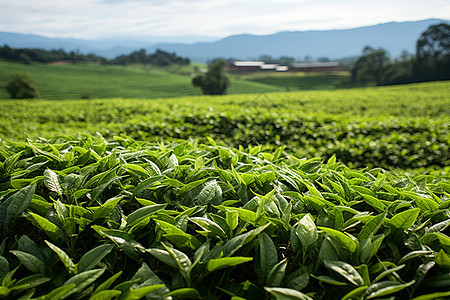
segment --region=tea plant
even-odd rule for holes
[[[420,175],[414,177],[387,172],[382,169],[352,169],[332,158],[325,162],[320,159],[299,159],[286,153],[283,147],[268,151],[259,146],[235,149],[219,146],[211,138],[204,144],[186,141],[164,144],[138,142],[127,136],[116,136],[110,139],[85,135],[79,138],[62,137],[34,142],[2,142],[0,149],[0,297],[7,299],[324,299],[438,299],[450,296],[450,241],[448,228],[450,223],[450,181],[447,175]]]

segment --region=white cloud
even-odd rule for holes
[[[221,37],[241,33],[266,34],[289,30],[331,29],[348,28],[392,21],[418,20],[428,18],[441,18],[450,19],[450,6],[447,0],[382,0],[374,1],[358,0],[231,0],[227,1],[221,0],[75,0],[71,1],[49,0],[34,1],[28,0],[0,0],[0,31],[31,33],[54,36],[85,38],[95,38],[121,35],[154,36],[204,35]]]

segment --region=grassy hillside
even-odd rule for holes
[[[219,143],[236,147],[252,145],[285,146],[288,151],[302,157],[322,157],[327,159],[334,155],[340,160],[353,165],[414,168],[430,166],[445,166],[450,164],[450,138],[448,117],[450,113],[450,81],[424,84],[343,90],[252,94],[209,97],[187,97],[147,101],[136,99],[118,99],[62,101],[15,101],[3,100],[0,115],[0,136],[13,139],[36,138],[41,137],[48,138],[58,134],[69,135],[80,133],[94,134],[99,131],[105,137],[125,134],[139,140],[155,141],[193,138],[205,141],[207,136],[216,139]]]
[[[118,97],[125,98],[159,98],[201,95],[200,89],[193,87],[191,83],[191,77],[183,74],[189,73],[192,68],[178,68],[173,66],[165,70],[148,66],[116,66],[93,64],[56,64],[52,65],[42,64],[33,64],[29,65],[2,61],[0,59],[0,87],[5,85],[10,75],[17,72],[25,72],[31,75],[37,86],[41,98],[50,100],[63,99],[80,99],[83,95],[87,95],[91,98],[114,98]],[[229,94],[282,91],[282,88],[259,83],[236,79],[232,79]],[[0,92],[0,99],[7,99],[10,95],[1,87]]]

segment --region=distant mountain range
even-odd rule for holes
[[[40,48],[48,50],[55,49],[63,49],[66,51],[79,51],[82,53],[93,53],[108,58],[114,58],[123,54],[128,54],[136,50],[150,47],[161,42],[172,43],[191,43],[201,41],[207,42],[217,40],[217,38],[202,36],[197,36],[153,37],[134,37],[132,38],[122,37],[94,40],[88,40],[69,38],[52,38],[30,34],[22,34],[6,32],[0,32],[0,46],[7,45],[13,48]]]
[[[91,52],[104,57],[110,58],[144,48],[151,52],[159,49],[175,53],[180,56],[189,57],[192,61],[203,62],[216,58],[255,59],[262,55],[269,55],[273,57],[288,56],[298,59],[307,56],[315,58],[324,57],[335,59],[360,55],[362,49],[367,45],[377,48],[381,47],[389,51],[392,57],[398,57],[404,49],[411,53],[415,53],[415,44],[421,33],[425,31],[430,25],[441,23],[450,23],[450,20],[432,19],[407,22],[393,22],[351,29],[335,30],[289,31],[268,35],[252,35],[248,34],[236,35],[217,40],[210,37],[188,36],[165,38],[143,38],[128,40],[123,38],[94,41],[62,38],[50,38],[42,36],[0,32],[0,45],[6,44],[14,48],[32,47],[48,49],[62,48],[67,51],[78,50],[83,53]],[[191,41],[202,41],[193,43]]]

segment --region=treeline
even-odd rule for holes
[[[25,48],[15,49],[6,45],[0,48],[0,58],[12,61],[18,61],[24,63],[39,62],[44,63],[48,63],[60,61],[85,62],[103,62],[107,60],[102,57],[92,54],[82,54],[77,51],[73,51],[67,52],[62,49],[47,50],[36,48]]]
[[[123,55],[119,56],[112,60],[107,63],[120,65],[135,64],[139,63],[144,65],[148,64],[160,66],[167,66],[172,64],[185,65],[191,64],[189,58],[183,58],[178,56],[174,53],[169,53],[158,49],[154,54],[147,54],[146,49],[141,49],[141,50],[133,52],[127,55]]]
[[[330,59],[327,57],[321,57],[313,58],[312,56],[306,55],[302,58],[298,58],[296,59],[292,57],[285,56],[281,56],[278,58],[273,57],[269,55],[262,55],[257,58],[267,64],[277,64],[287,66],[291,66],[296,63],[302,63],[323,62],[330,62]]]
[[[430,26],[419,38],[416,43],[416,54],[411,54],[404,52],[397,60],[391,60],[388,52],[382,48],[375,49],[368,46],[363,49],[363,52],[354,65],[352,69],[352,76],[353,80],[364,84],[387,85],[400,84],[439,80],[450,80],[450,25],[445,23]]]
[[[158,49],[154,54],[147,54],[145,49],[133,52],[127,55],[122,55],[110,60],[94,54],[83,54],[78,51],[73,51],[67,52],[62,49],[47,50],[36,48],[25,48],[15,49],[6,45],[0,48],[0,58],[12,61],[16,61],[24,63],[30,63],[34,62],[49,63],[60,61],[79,62],[95,62],[105,64],[127,65],[130,64],[148,64],[160,66],[165,66],[173,64],[188,65],[191,61],[187,58],[178,57],[175,53],[169,53]]]

